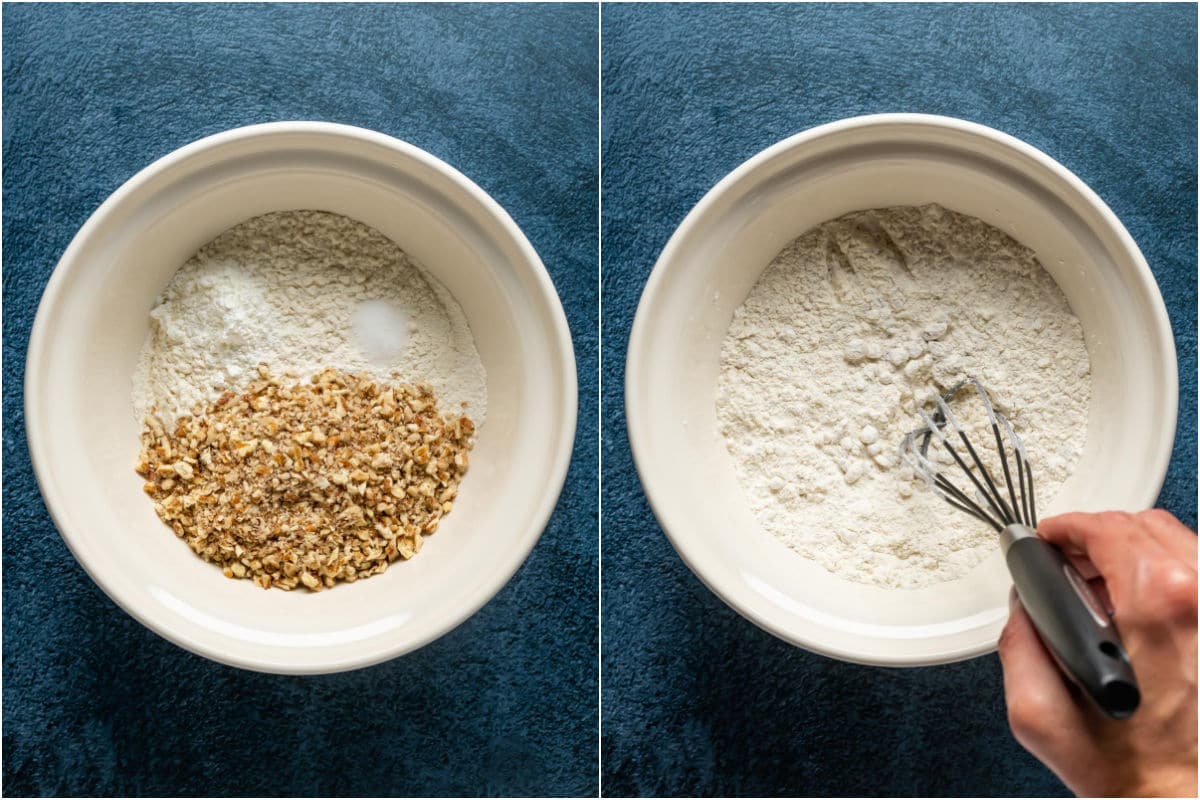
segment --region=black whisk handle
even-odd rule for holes
[[[1022,604],[1037,630],[1042,641],[1057,661],[1060,668],[1104,713],[1115,719],[1128,718],[1140,703],[1140,692],[1128,655],[1106,610],[1082,577],[1057,547],[1037,537],[1035,530],[1023,525],[1010,525],[1002,531],[1001,538],[1007,564]]]

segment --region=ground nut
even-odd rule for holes
[[[465,417],[438,415],[435,396],[427,389],[380,388],[363,376],[349,376],[329,370],[300,385],[271,379],[252,385],[253,395],[227,393],[220,402],[179,421],[175,432],[156,435],[148,423],[144,432],[142,454],[136,466],[146,473],[145,491],[153,497],[156,513],[201,557],[218,563],[229,578],[248,578],[259,587],[289,590],[301,585],[312,591],[382,573],[390,561],[412,558],[421,548],[421,534],[436,531],[441,517],[453,509],[461,474],[450,467],[465,462],[472,440],[463,434]],[[379,419],[379,397],[393,398],[395,419]],[[408,419],[413,430],[394,422]]]

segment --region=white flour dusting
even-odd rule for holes
[[[231,228],[203,247],[179,269],[151,311],[151,326],[133,378],[133,406],[138,425],[154,408],[166,424],[251,381],[256,365],[265,361],[277,375],[289,371],[304,379],[326,367],[372,374],[376,379],[430,383],[444,412],[463,408],[479,427],[486,416],[486,376],[466,320],[456,301],[393,242],[374,229],[343,216],[317,211],[288,211],[259,216]]]
[[[773,260],[736,313],[723,343],[716,415],[744,492],[762,526],[794,550],[842,578],[893,588],[912,588],[961,577],[997,547],[994,531],[936,498],[897,457],[902,436],[920,424],[914,408],[969,374],[979,378],[1023,439],[1033,463],[1040,508],[1055,494],[1078,460],[1085,440],[1091,391],[1090,368],[1081,327],[1061,291],[1030,250],[980,220],[930,205],[855,212],[818,226],[795,240]]]

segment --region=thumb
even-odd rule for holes
[[[1010,618],[1000,636],[998,649],[1003,671],[1004,688],[1010,726],[1016,739],[1036,756],[1043,757],[1046,743],[1072,736],[1070,730],[1083,724],[1077,704],[1055,662],[1042,643],[1029,617],[1021,605],[1014,590],[1010,595]]]

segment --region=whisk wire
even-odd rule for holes
[[[1026,473],[1028,481],[1029,511],[1029,519],[1027,524],[1031,527],[1036,529],[1037,525],[1037,518],[1034,497],[1034,490],[1032,474],[1027,463],[1026,465]]]
[[[931,488],[937,495],[954,507],[988,524],[998,531],[1017,522],[1036,527],[1036,509],[1034,500],[1032,471],[1022,443],[1005,416],[996,411],[982,384],[974,378],[968,378],[950,389],[944,396],[935,398],[936,412],[932,417],[921,408],[917,412],[925,424],[908,435],[900,445],[900,455]],[[984,405],[995,442],[1007,492],[1007,498],[949,406],[949,402],[968,384],[972,385]],[[974,499],[949,479],[927,454],[933,442],[942,447],[975,488]],[[968,455],[970,463],[946,434],[953,430]],[[1015,463],[1016,480],[1014,484],[1013,467]],[[1012,465],[1009,460],[1010,446],[1012,451]]]
[[[1002,530],[1003,526],[978,505],[968,498],[959,490],[939,475],[938,482],[952,497],[944,497],[949,504],[973,516],[990,525],[998,531]]]
[[[944,399],[939,396],[936,400],[939,418],[956,433],[965,446],[986,486],[982,483],[949,443],[944,436],[939,437],[943,445],[966,474],[999,518],[1007,525],[1012,515],[1011,511],[1000,495],[989,472]],[[929,423],[935,422],[922,413],[922,417]]]
[[[990,472],[979,456],[964,433],[960,431],[959,435],[970,454],[984,481],[988,490],[988,497],[995,500],[994,509],[998,503],[997,513],[1005,520],[1012,520],[1013,512],[998,490]]]
[[[1014,459],[1017,464],[1021,491],[1019,500],[1013,484],[1007,453],[1000,431],[1000,420],[990,399],[978,381],[972,381],[975,389],[986,411],[1000,457],[1006,485],[1011,500],[1014,521],[1026,521],[1028,517],[1028,508],[1024,501],[1025,487],[1023,478],[1020,474],[1022,457],[1019,447],[1014,449]],[[1006,418],[1004,425],[1011,441],[1020,443]]]
[[[1000,455],[1003,473],[1010,498],[1013,500],[1013,506],[1014,516],[1020,517],[1022,508],[1018,500],[1018,495],[1014,490],[1014,486],[1007,456],[998,424],[993,422],[991,426],[994,436],[997,449]]]
[[[942,440],[938,431],[927,427],[909,434],[901,448],[901,456],[930,487],[937,496],[941,497],[954,507],[967,513],[994,527],[998,532],[1004,527],[990,515],[983,507],[939,473],[938,468],[926,456],[930,438],[936,434]],[[919,446],[916,441],[919,436],[922,440]]]
[[[1008,438],[1012,442],[1014,458],[1018,466],[1018,477],[1020,485],[1022,518],[1017,520],[1028,526],[1036,528],[1037,523],[1036,510],[1034,503],[1032,470],[1024,449],[1023,442],[1013,429],[1006,417],[992,412],[1003,427]],[[1005,451],[1001,448],[1002,456]]]
[[[1028,522],[1031,518],[1028,495],[1026,491],[1026,477],[1027,467],[1018,454],[1015,457],[1017,467],[1018,479],[1018,484],[1020,488],[1020,505],[1024,521],[1028,524]]]

